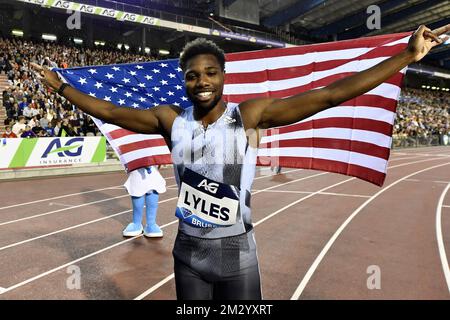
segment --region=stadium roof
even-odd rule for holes
[[[261,23],[267,26],[276,27],[289,24],[292,30],[301,32],[318,37],[324,37],[331,36],[335,39],[348,39],[373,35],[408,31],[416,29],[420,24],[424,24],[433,29],[440,26],[450,23],[450,1],[446,0],[351,0],[307,0],[303,1],[285,0],[272,1],[268,0],[260,0],[260,11]],[[428,60],[438,60],[442,66],[450,68],[450,44],[436,49],[429,55]],[[371,13],[366,13],[369,5],[378,5],[381,14],[380,29],[371,30],[367,27],[366,22]]]
[[[394,33],[415,30],[421,23],[433,28],[450,23],[450,0],[444,0],[301,0],[251,0],[257,3],[259,9],[260,25],[273,28],[289,26],[290,31],[300,37],[309,37],[317,40],[348,39],[379,34]],[[113,3],[124,6],[136,6],[156,10],[163,10],[175,13],[182,12],[187,15],[206,18],[209,12],[214,12],[219,0],[154,0],[150,1],[142,0],[81,0],[80,2],[90,3],[98,5],[109,5]],[[381,28],[377,30],[371,30],[367,28],[366,22],[371,13],[367,13],[367,8],[371,5],[378,5],[381,15]],[[450,68],[450,45],[437,49],[429,56],[427,60],[439,60],[444,67]],[[221,0],[224,7],[230,8],[238,2],[244,0]]]
[[[313,34],[321,36],[328,35],[337,35],[338,39],[359,37],[372,34],[401,32],[415,29],[420,24],[435,26],[450,23],[450,0],[301,0],[254,0],[259,7],[260,24],[269,27],[280,27],[288,24],[295,28],[307,30]],[[115,3],[127,7],[139,7],[157,10],[167,10],[174,13],[179,12],[190,15],[207,18],[207,14],[214,11],[217,0],[93,0],[79,0],[78,2],[90,3],[96,5],[111,6]],[[376,5],[380,8],[381,16],[381,29],[376,31],[369,30],[366,26],[366,22],[368,15],[367,8],[372,5]],[[224,6],[229,7],[240,0],[221,0]]]
[[[433,29],[434,28],[450,23],[450,0],[302,0],[244,0],[248,3],[253,3],[260,10],[256,15],[259,19],[259,25],[244,23],[246,28],[258,30],[269,29],[287,30],[298,38],[312,42],[319,42],[344,39],[348,39],[381,34],[410,31],[415,29],[422,23]],[[243,8],[242,4],[243,0],[123,0],[72,0],[72,1],[152,16],[158,12],[175,16],[188,16],[208,20],[210,12],[217,12],[219,1],[224,8],[238,12]],[[426,57],[426,61],[450,70],[450,48],[448,44],[435,49]],[[369,29],[367,25],[368,18],[373,14],[367,10],[372,5],[376,5],[380,12],[380,29]],[[233,20],[224,18],[229,26],[234,24]],[[242,25],[243,21],[236,21],[236,25]]]

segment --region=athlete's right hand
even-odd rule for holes
[[[62,82],[59,78],[56,72],[50,70],[46,67],[45,66],[41,66],[35,63],[30,63],[31,70],[42,83],[53,90],[56,91],[58,90],[62,83]]]

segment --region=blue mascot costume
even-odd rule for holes
[[[155,166],[150,166],[152,167],[140,168],[132,171],[128,174],[128,178],[124,185],[132,199],[133,213],[133,222],[129,224],[123,231],[123,236],[128,237],[138,236],[143,232],[146,237],[162,237],[164,234],[156,222],[156,218],[158,206],[159,194],[166,192],[166,182]],[[143,228],[142,221],[144,202],[146,205],[146,224]]]

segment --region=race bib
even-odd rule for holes
[[[221,183],[215,181],[207,178],[186,168],[184,174],[181,185],[176,211],[176,216],[192,226],[203,228],[214,227],[223,227],[230,226],[236,223],[236,218],[239,206],[239,200],[231,186]]]

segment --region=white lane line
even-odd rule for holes
[[[432,159],[427,159],[415,161],[413,162],[405,163],[393,166],[388,167],[387,169],[389,170],[394,168],[401,167],[413,164],[425,162],[429,161],[442,160],[441,158],[430,158]]]
[[[326,195],[338,196],[353,197],[365,198],[369,198],[371,196],[365,195],[349,194],[336,193],[322,192],[321,193],[321,194]]]
[[[130,195],[126,194],[124,195],[118,196],[104,199],[95,201],[72,206],[65,208],[51,211],[22,218],[14,220],[4,222],[0,223],[0,226],[6,225],[23,221],[33,219],[40,217],[45,216],[56,213],[73,209],[87,206],[112,200],[127,197]]]
[[[299,191],[281,190],[273,190],[255,189],[250,190],[253,192],[259,192],[276,193],[284,193],[301,194],[310,194],[314,192],[309,191]]]
[[[256,171],[265,171],[273,169],[269,166],[262,166]]]
[[[450,294],[450,270],[448,260],[446,254],[443,238],[442,231],[441,219],[442,215],[442,210],[444,199],[446,195],[450,188],[450,182],[442,193],[438,202],[436,213],[436,234],[439,252],[440,257],[443,270],[447,285]]]
[[[142,233],[141,235],[127,239],[87,255],[60,266],[37,275],[5,289],[4,289],[3,293],[5,293],[13,290],[34,281],[67,267],[101,253],[121,245],[138,238],[143,237]],[[178,222],[178,219],[161,226],[160,228],[163,229],[173,224]],[[267,176],[263,176],[255,178],[255,180],[268,177],[272,177],[269,175]],[[288,172],[301,171],[304,169],[295,169]],[[317,175],[327,174],[328,173],[321,173]],[[305,179],[309,177],[304,177],[299,179]],[[278,186],[273,186],[270,188],[277,187]],[[308,176],[311,177],[313,176]]]
[[[5,292],[6,289],[2,287],[0,287],[0,295]]]
[[[0,207],[0,210],[22,206],[26,205],[33,204],[50,200],[54,200],[72,196],[79,195],[96,192],[106,190],[112,189],[123,188],[123,186],[122,185],[119,185],[115,186],[103,188],[92,190],[81,192],[63,195],[54,197],[37,200],[29,202],[22,203],[3,207]],[[174,178],[174,176],[173,176],[165,178],[165,179],[169,179]]]
[[[432,180],[410,179],[405,179],[405,181],[416,182],[430,182],[442,184],[449,184],[450,182],[450,181],[446,181]]]
[[[328,174],[328,172],[322,172],[324,173],[320,173],[304,177],[300,178],[290,181],[280,184],[275,185],[261,190],[255,191],[257,192],[252,193],[252,196],[258,194],[262,192],[264,192],[289,184],[305,180],[316,177]]]
[[[152,287],[135,298],[132,300],[141,300],[154,291],[155,291],[169,281],[174,278],[174,273],[171,274],[164,279],[156,284]]]
[[[67,207],[72,207],[73,205],[64,204],[55,202],[50,202],[49,204],[50,206],[57,205]]]
[[[115,187],[110,187],[98,189],[87,191],[69,194],[55,197],[47,198],[29,202],[18,204],[2,207],[0,207],[0,210],[22,206],[26,205],[33,204],[46,201],[51,200],[59,199],[72,196],[84,194],[91,193],[99,191],[107,190],[112,189],[117,187],[119,186],[113,186]]]
[[[18,242],[7,245],[6,246],[0,247],[0,251],[13,247],[27,243],[33,241],[53,235],[80,227],[95,223],[101,221],[115,217],[132,211],[133,210],[126,210],[108,216],[93,220],[83,223],[62,229],[58,230],[45,234]],[[173,197],[171,198],[159,201],[158,204],[164,203],[179,198],[177,197]]]
[[[450,208],[450,205],[444,205],[441,207]]]
[[[402,150],[404,154],[412,154],[421,153],[423,152],[428,153],[432,152],[441,153],[445,152],[449,150],[449,147],[447,146],[435,146],[429,147],[431,146],[423,146],[425,147],[420,147],[414,148],[416,147],[407,148]],[[397,150],[400,151],[399,149],[394,149],[393,148],[392,153],[397,153]],[[409,151],[411,152],[406,152]]]
[[[389,159],[389,163],[395,161],[404,160],[408,160],[422,157],[424,156],[414,156],[412,157],[407,157],[401,158]]]
[[[431,153],[415,153],[410,155],[423,156],[429,156],[436,157],[434,156],[443,157],[450,157],[450,154],[446,154],[438,153],[435,154]]]
[[[303,171],[306,169],[291,169],[293,170],[289,170],[282,173],[283,174],[285,174],[299,171]],[[275,174],[265,174],[261,176],[254,179],[255,181],[256,179],[265,178],[271,176],[278,176]]]
[[[358,213],[376,198],[383,193],[399,183],[417,174],[436,168],[444,166],[450,164],[450,161],[448,163],[437,165],[424,169],[414,172],[402,178],[401,178],[380,190],[367,200],[351,214],[337,230],[330,239],[319,254],[307,272],[295,291],[290,300],[298,300],[298,299],[322,260],[327,253],[338,237],[346,227],[353,219]]]
[[[40,214],[35,215],[18,219],[4,222],[0,223],[0,226],[6,225],[23,221],[33,219],[51,214],[69,210],[86,206],[90,205],[104,202],[108,201],[125,197],[129,197],[128,193],[127,195],[123,195],[104,199],[86,203],[80,205],[76,205],[69,208],[65,208],[51,211]]]
[[[302,191],[282,190],[261,190],[253,189],[252,191],[266,192],[273,193],[282,193],[301,194],[311,194],[315,192],[311,191]],[[363,195],[348,194],[336,193],[322,192],[319,194],[324,195],[342,196],[347,197],[355,197],[368,198],[371,196]]]

